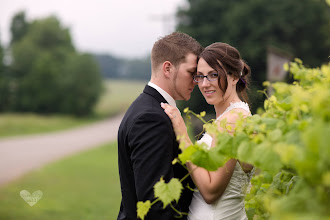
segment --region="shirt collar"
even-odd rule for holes
[[[161,88],[155,84],[149,81],[148,84],[151,87],[157,90],[164,98],[169,104],[170,105],[176,107],[176,103],[174,99],[165,91]]]

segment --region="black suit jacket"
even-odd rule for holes
[[[173,177],[180,179],[187,174],[187,170],[179,164],[172,165],[172,160],[178,156],[179,150],[172,124],[169,118],[159,104],[166,101],[157,90],[147,85],[142,93],[132,104],[127,111],[122,121],[118,131],[118,158],[122,197],[121,205],[118,217],[118,219],[137,219],[136,205],[138,201],[143,201],[150,200],[151,202],[155,199],[153,188],[154,184],[159,181],[162,176],[167,183]],[[169,206],[164,210],[162,202],[158,202],[151,207],[145,219],[158,220],[164,220],[173,219],[176,214]],[[173,203],[177,209],[184,212],[188,212],[188,208],[192,197],[192,191],[185,187],[178,204]],[[192,180],[189,176],[183,183],[184,188],[188,182],[191,187],[194,187]]]

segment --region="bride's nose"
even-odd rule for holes
[[[210,85],[210,81],[205,77],[204,77],[202,82],[200,82],[201,86],[206,87]]]

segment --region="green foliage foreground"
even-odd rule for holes
[[[175,161],[184,164],[188,161],[210,170],[215,170],[224,164],[231,157],[254,165],[258,170],[256,175],[251,179],[252,186],[246,197],[245,206],[249,219],[329,219],[330,215],[329,207],[330,201],[330,147],[330,63],[319,68],[311,69],[305,68],[300,60],[297,60],[284,68],[289,69],[296,81],[292,85],[281,82],[271,84],[265,81],[264,85],[273,88],[274,92],[264,103],[265,111],[247,118],[242,118],[236,122],[235,130],[232,137],[226,130],[231,130],[231,126],[223,120],[221,124],[225,131],[220,133],[214,123],[203,125],[207,132],[217,137],[217,145],[209,151],[197,144],[190,146],[184,150]],[[171,181],[167,184],[161,181],[154,186],[156,199],[153,203],[159,200],[165,205],[178,199],[180,195],[182,186],[180,181]],[[148,201],[141,201],[137,204],[138,210],[138,215],[142,220],[152,204]],[[162,193],[157,192],[160,184],[162,188]],[[201,113],[198,117],[203,118]],[[192,112],[184,111],[188,114]]]

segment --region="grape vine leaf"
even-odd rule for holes
[[[140,201],[137,204],[137,215],[140,219],[144,220],[145,217],[149,210],[151,206],[151,204],[149,200],[148,200],[144,202]]]
[[[154,186],[154,191],[155,197],[157,197],[163,202],[164,206],[163,205],[164,208],[174,200],[178,201],[180,197],[181,192],[183,188],[183,187],[180,181],[176,178],[172,178],[169,183],[165,183],[164,179],[162,177],[159,182],[157,182]]]
[[[210,171],[214,171],[225,164],[225,162],[227,162],[229,158],[220,153],[219,153],[217,148],[212,148],[209,150],[201,150],[197,151],[193,154],[191,159],[192,163],[200,167],[202,167]]]
[[[197,149],[195,145],[192,145],[190,146],[183,150],[184,151],[180,154],[178,156],[181,162],[184,164],[189,160],[190,160],[190,159],[193,153],[194,154],[197,150]]]

